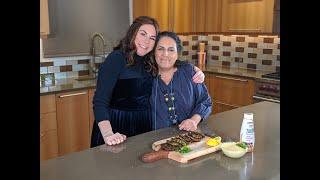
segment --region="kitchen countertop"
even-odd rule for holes
[[[87,80],[81,81],[75,80],[78,78],[67,78],[65,79],[56,79],[53,84],[49,85],[42,84],[40,87],[40,95],[45,95],[49,94],[65,92],[77,90],[95,88],[96,86],[96,79],[92,80]],[[248,69],[236,68],[224,67],[208,65],[206,66],[198,67],[205,73],[211,73],[215,74],[228,75],[242,77],[255,79],[259,78],[263,78],[260,76],[267,73],[270,73],[270,71],[257,71]],[[85,78],[87,77],[82,77]]]
[[[53,84],[47,85],[45,84],[41,84],[40,89],[40,95],[44,95],[56,93],[60,93],[65,92],[78,90],[85,89],[95,88],[96,86],[96,79],[90,80],[84,80],[80,81],[76,80],[80,77],[76,77],[78,78],[74,78],[56,79]],[[90,76],[87,76],[83,78],[87,78]]]
[[[249,78],[255,79],[259,78],[263,78],[261,76],[264,74],[271,73],[275,71],[263,71],[255,70],[240,68],[222,67],[218,66],[206,65],[207,66],[202,66],[198,67],[204,72],[207,73],[218,74],[235,76]]]
[[[254,113],[255,138],[256,139],[254,152],[245,154],[242,158],[238,159],[228,158],[220,151],[194,159],[185,164],[167,159],[160,160],[153,163],[144,163],[138,159],[143,154],[151,151],[151,144],[156,141],[176,135],[179,131],[174,127],[166,128],[138,135],[127,139],[124,143],[114,146],[103,145],[93,148],[44,161],[40,162],[40,179],[51,180],[84,180],[93,179],[97,180],[104,179],[123,180],[121,179],[144,180],[175,180],[179,179],[187,180],[199,179],[204,180],[221,179],[225,180],[244,179],[280,179],[280,105],[275,103],[267,102],[261,102],[210,116],[207,121],[202,122],[199,126],[199,130],[204,133],[220,135],[223,140],[230,140],[230,138],[236,141],[239,139],[240,129],[244,112],[250,112]]]

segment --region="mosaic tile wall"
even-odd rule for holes
[[[219,66],[226,66],[238,68],[244,68],[260,70],[273,71],[280,71],[280,36],[260,35],[256,36],[244,35],[224,35],[215,34],[211,35],[179,35],[182,42],[183,50],[180,59],[189,61],[197,64],[197,58],[198,46],[200,42],[205,43],[206,47],[206,56],[207,64]]]
[[[40,76],[43,81],[47,75],[56,79],[70,78],[75,77],[86,76],[90,74],[89,69],[90,58],[81,58],[77,59],[76,57],[72,59],[74,60],[69,60],[68,58],[64,59],[59,58],[59,59],[52,58],[52,60],[50,60],[50,58],[45,61],[47,62],[40,62]],[[95,64],[96,68],[99,68],[104,59],[100,58],[95,59]]]
[[[197,63],[197,58],[198,46],[200,42],[204,42],[206,45],[206,53],[207,64],[211,65],[232,67],[271,71],[280,71],[280,37],[276,36],[258,35],[260,36],[238,35],[223,35],[215,34],[213,35],[180,35],[183,47],[183,51],[179,59],[188,61],[193,63]],[[85,76],[89,75],[89,66],[90,58],[89,56],[85,58],[81,57],[75,57],[63,59],[64,58],[58,58],[46,59],[46,62],[40,62],[40,74],[43,79],[47,76],[50,76],[56,79],[60,79],[74,77]],[[103,60],[102,58],[96,60],[96,66],[98,69]]]

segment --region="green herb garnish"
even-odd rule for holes
[[[178,151],[183,154],[190,152],[191,150],[188,146],[184,146]]]
[[[241,143],[237,143],[236,145],[244,149],[248,148],[247,147],[247,144],[243,142]]]
[[[247,144],[244,142],[240,143],[237,143],[236,145],[244,149],[248,148],[247,147]]]

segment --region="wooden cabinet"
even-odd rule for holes
[[[193,25],[192,21],[193,21],[193,0],[160,0],[162,1],[156,0],[133,0],[133,19],[143,15],[153,17],[158,21],[161,31],[173,31],[178,33],[185,32],[192,32]]]
[[[205,78],[204,82],[207,88],[207,89],[213,103],[213,94],[211,86],[211,82],[213,77],[213,75],[208,73],[205,73]],[[214,106],[212,106],[211,112],[212,114],[214,110]]]
[[[222,1],[220,0],[197,0],[193,2],[194,19],[193,17],[194,26],[193,31],[196,32],[221,32],[221,23]]]
[[[40,36],[45,36],[49,34],[50,34],[49,18],[48,1],[49,0],[40,0]]]
[[[58,144],[57,127],[56,114],[56,110],[55,95],[46,95],[44,96],[40,96],[40,160],[45,160],[59,156],[58,155]]]
[[[168,30],[178,33],[191,32],[268,32],[272,33],[273,21],[274,0],[245,1],[243,0],[160,0],[162,1],[154,0],[133,0],[133,18],[143,15],[154,17],[159,22],[161,31]]]
[[[89,139],[91,140],[92,129],[94,120],[93,105],[93,99],[95,91],[95,89],[89,89],[89,96],[88,100],[89,108],[89,137],[90,137]]]
[[[254,94],[255,86],[255,81],[251,79],[235,77],[231,76],[225,76],[214,74],[206,74],[206,78],[208,82],[204,82],[209,84],[209,93],[213,101],[213,114],[229,110],[243,106],[248,105],[254,103],[252,98]]]
[[[170,8],[172,12],[173,16],[169,16],[169,21],[171,24],[171,30],[177,33],[190,32],[192,32],[194,27],[193,26],[197,23],[194,23],[193,16],[193,7],[194,3],[193,0],[173,0],[172,7],[170,7]]]
[[[274,0],[264,0],[254,1],[232,0],[222,0],[222,31],[225,32],[272,32]]]
[[[275,3],[274,7],[273,22],[273,33],[275,34],[279,34],[280,36],[280,0],[275,0],[274,5]]]
[[[154,18],[158,21],[160,28],[161,31],[167,30],[171,29],[168,27],[172,24],[169,23],[169,0],[160,0],[162,1],[156,0],[133,0],[133,19],[134,19],[140,16],[149,16]]]
[[[79,91],[75,91],[66,93],[62,93],[56,94],[57,112],[58,137],[59,151],[59,155],[64,155],[71,152],[75,152],[80,151],[86,149],[90,147],[89,132],[89,119],[88,90],[83,90]]]

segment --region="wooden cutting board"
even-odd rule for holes
[[[210,137],[206,136],[199,142],[197,142],[189,144],[188,147],[192,150],[189,152],[184,154],[174,151],[168,151],[160,150],[162,144],[166,143],[167,139],[168,140],[172,138],[169,138],[154,142],[152,145],[153,152],[147,153],[142,156],[142,161],[147,163],[154,162],[158,160],[166,158],[174,160],[181,163],[187,163],[189,160],[202,156],[215,152],[221,149],[221,144],[218,145],[213,147],[207,145],[206,142]]]

